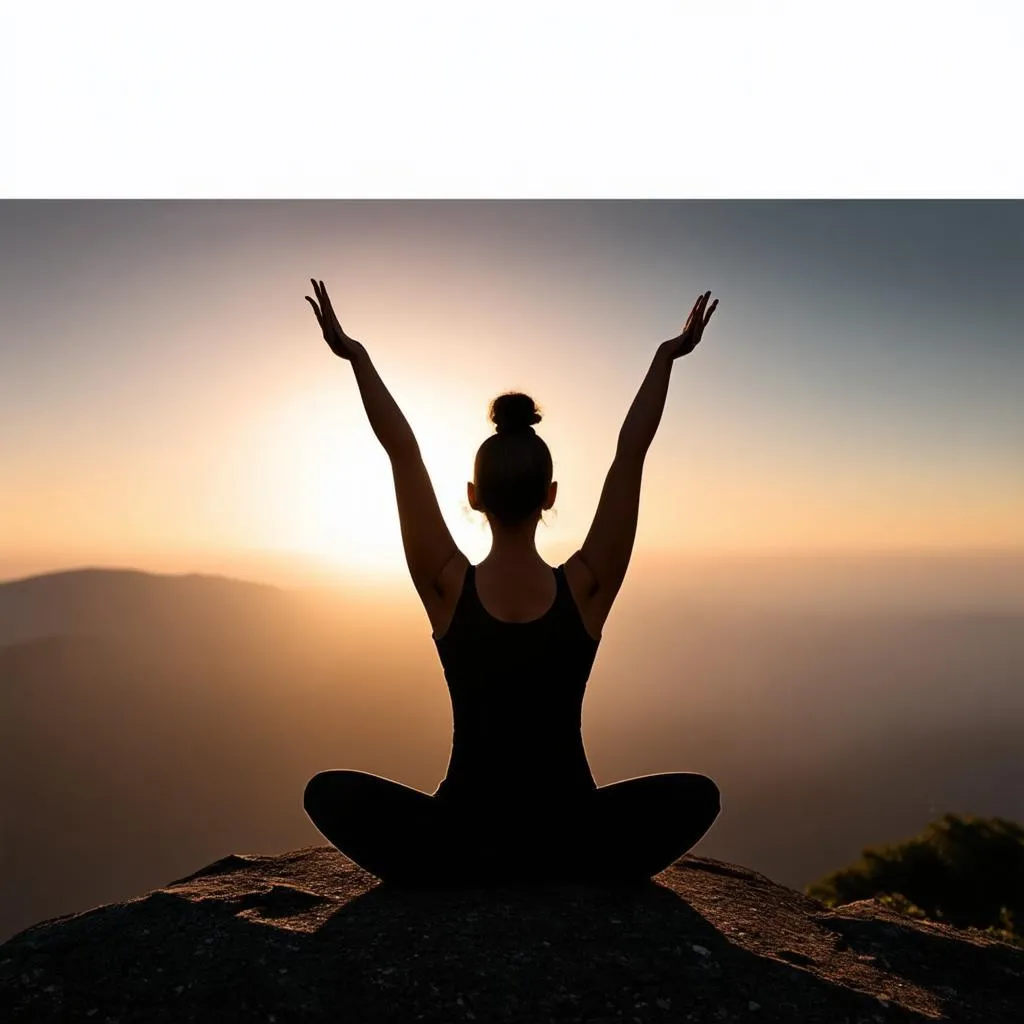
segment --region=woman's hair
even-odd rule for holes
[[[513,526],[525,520],[540,508],[545,501],[553,473],[552,459],[547,444],[534,432],[533,424],[540,422],[541,416],[531,397],[517,392],[510,392],[497,396],[490,405],[489,415],[497,432],[483,442],[477,452],[474,465],[474,482],[479,502],[483,509],[504,526]]]

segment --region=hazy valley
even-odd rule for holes
[[[375,772],[431,793],[445,773],[451,738],[450,704],[427,621],[411,587],[390,598],[338,591],[289,590],[221,578],[91,570],[46,575],[0,584],[0,806],[3,828],[0,940],[35,921],[141,893],[232,852],[274,853],[323,841],[301,810],[305,780],[322,768],[346,767]],[[863,846],[911,835],[944,810],[1024,819],[1024,609],[1019,558],[968,570],[962,563],[894,562],[868,573],[858,566],[746,566],[679,573],[676,567],[634,565],[608,623],[584,704],[583,737],[598,784],[658,771],[698,771],[713,775],[723,792],[723,814],[696,851],[751,867],[796,888],[856,857]]]

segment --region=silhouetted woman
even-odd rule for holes
[[[679,858],[702,837],[720,812],[719,791],[705,775],[678,772],[642,776],[599,788],[591,775],[581,737],[581,704],[606,619],[627,570],[636,531],[643,463],[661,418],[673,360],[694,350],[717,304],[700,295],[681,334],[661,345],[626,417],[593,523],[580,549],[554,570],[539,557],[533,537],[542,511],[552,507],[556,494],[550,450],[532,428],[541,418],[529,396],[512,392],[497,397],[490,408],[497,432],[480,445],[467,494],[471,507],[485,514],[492,532],[492,550],[476,567],[457,548],[443,519],[412,429],[378,375],[364,347],[341,329],[323,282],[312,281],[319,304],[307,295],[331,351],[351,362],[371,427],[391,459],[407,565],[431,623],[453,707],[454,739],[446,776],[432,796],[373,774],[352,770],[320,771],[306,786],[303,806],[316,827],[341,852],[385,882],[438,887],[579,882],[630,884],[647,880]]]

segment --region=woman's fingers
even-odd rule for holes
[[[316,296],[319,303],[318,320],[322,326],[327,315],[329,306],[323,287],[323,282],[319,282],[311,278],[311,282]]]
[[[682,333],[685,335],[701,322],[703,315],[703,305],[709,292],[698,296],[692,308],[685,325]]]
[[[325,339],[334,353],[348,359],[352,358],[353,353],[351,340],[347,338],[336,317],[325,285],[322,280],[317,280],[310,278],[311,282],[319,303],[319,308],[316,302],[307,295],[306,299],[313,308]]]
[[[710,291],[703,293],[699,301],[697,310],[698,314],[698,320],[702,325],[707,322],[707,317],[711,313],[706,313],[708,301],[710,297]],[[711,308],[713,309],[717,303],[716,299]]]
[[[717,298],[711,305],[709,310],[707,304],[711,294],[709,290],[702,295],[698,304],[698,315],[693,338],[693,345],[695,348],[702,338],[703,332],[718,303]]]
[[[323,281],[319,281],[321,301],[325,316],[329,316],[331,320],[336,321],[337,319],[328,293]]]
[[[698,297],[691,310],[683,329],[682,334],[686,334],[690,330],[698,315],[698,310],[700,305],[701,297]]]
[[[692,351],[700,341],[706,324],[717,307],[718,303],[717,298],[712,302],[709,309],[708,304],[711,294],[710,290],[698,295],[680,335],[674,340],[678,348],[673,358],[679,355]]]
[[[310,278],[315,293],[320,304],[320,307],[317,313],[318,320],[323,328],[325,322],[330,323],[336,323],[337,319],[334,313],[326,287],[322,280],[317,280]],[[311,301],[307,295],[307,300]]]
[[[320,311],[313,299],[308,296],[305,296],[306,301],[310,303],[316,316],[318,322],[322,329],[323,325],[323,319]]]

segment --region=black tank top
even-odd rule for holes
[[[453,745],[446,775],[434,795],[439,800],[467,805],[560,803],[597,788],[585,755],[581,734],[581,711],[585,690],[599,644],[587,631],[565,577],[564,563],[553,570],[558,588],[553,606],[539,619],[516,623],[497,620],[483,608],[476,591],[475,566],[469,564],[451,624],[442,637],[433,636],[444,671],[453,708]]]

